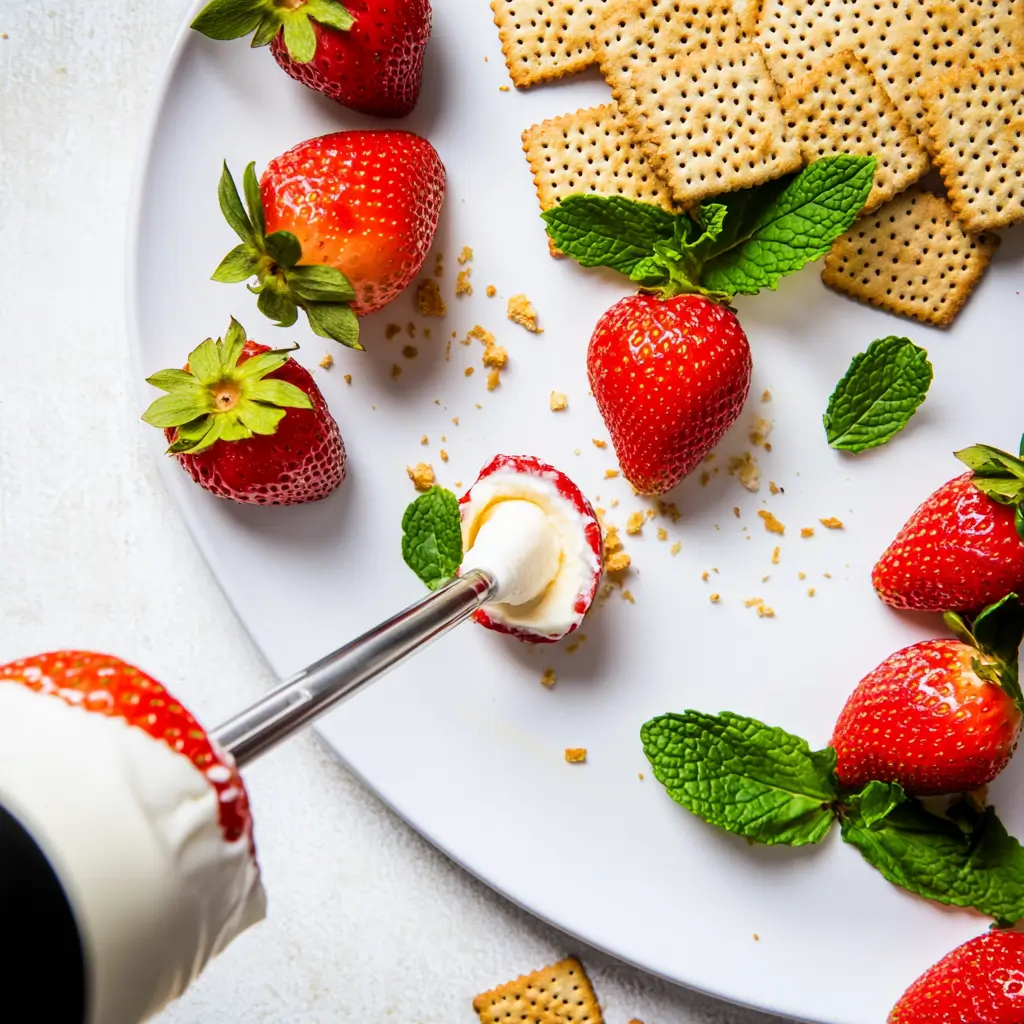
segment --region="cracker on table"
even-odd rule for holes
[[[921,178],[929,168],[928,155],[889,97],[851,48],[827,58],[797,85],[783,96],[782,102],[790,131],[799,139],[805,162],[844,153],[875,157],[877,162],[873,187],[864,208],[865,212],[876,208]]]
[[[541,210],[549,209],[566,196],[576,192],[588,192],[603,195],[617,195],[657,205],[667,210],[673,210],[670,190],[645,160],[639,143],[613,103],[541,122],[522,132],[523,147],[532,171]],[[560,255],[550,239],[549,244],[552,255]]]
[[[724,46],[736,46],[744,42],[740,21],[730,0],[616,0],[606,8],[599,24],[593,45],[602,74],[608,83],[619,108],[627,118],[636,119],[638,115],[636,99],[630,79],[630,70],[644,63],[657,63],[676,54]]]
[[[595,62],[591,45],[598,19],[609,0],[491,0],[491,6],[502,49],[511,78],[517,87],[525,87],[539,82],[550,81],[581,70]]]
[[[576,958],[570,957],[551,966],[521,977],[477,996],[473,1001],[473,1006],[482,1024],[604,1024],[601,1010],[582,965]]]
[[[984,272],[1000,240],[992,234],[967,235],[947,201],[927,191],[911,189],[860,220],[834,244],[825,261],[822,279],[827,286],[874,306],[936,326],[947,326],[955,317]]]
[[[1024,219],[1024,56],[1014,55],[958,68],[926,85],[921,92],[936,162],[956,216],[968,231],[975,232],[1008,226]]]
[[[625,115],[628,123],[652,148],[647,151],[656,169],[666,181],[676,202],[684,206],[718,194],[757,185],[803,166],[799,142],[788,134],[778,94],[757,46],[745,45],[666,56],[634,66],[629,73],[636,100],[635,113]]]

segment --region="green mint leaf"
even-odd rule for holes
[[[629,273],[630,280],[645,288],[652,289],[666,285],[669,279],[670,272],[659,256],[653,255],[639,260],[632,268]]]
[[[402,522],[402,551],[405,562],[430,590],[437,590],[456,574],[463,557],[461,522],[458,500],[452,492],[435,485],[420,496],[407,507]]]
[[[542,214],[549,235],[559,249],[585,266],[607,266],[629,276],[637,263],[653,255],[655,242],[672,240],[677,217],[656,206],[619,197],[606,197],[587,194],[573,194]]]
[[[805,740],[750,718],[726,712],[716,716],[690,710],[682,714],[667,714],[648,721],[640,730],[645,752],[656,776],[674,800],[709,823],[760,843],[798,845],[819,842],[828,832],[835,815],[833,805],[837,797],[834,749],[812,752]]]
[[[313,58],[316,51],[316,34],[307,12],[303,7],[287,11],[283,16],[283,30],[285,46],[290,57],[298,63],[309,63]]]
[[[335,0],[306,0],[306,10],[308,15],[322,25],[341,31],[348,31],[355,22],[355,18],[348,10]]]
[[[223,283],[240,283],[256,275],[259,268],[260,256],[257,250],[251,245],[247,243],[240,243],[226,255],[211,276],[212,280]]]
[[[191,24],[192,28],[210,38],[218,40],[230,40],[246,36],[255,29],[265,15],[268,5],[266,0],[212,0],[200,12]]]
[[[823,420],[829,445],[835,449],[856,453],[886,444],[906,425],[925,398],[933,378],[933,370],[925,351],[906,338],[891,336],[871,342],[866,351],[855,356],[830,397]]]
[[[265,247],[268,254],[279,266],[286,269],[294,266],[303,257],[300,243],[295,235],[287,231],[281,230],[268,235],[265,240]]]
[[[329,338],[356,350],[365,350],[359,340],[359,326],[357,317],[347,304],[307,302],[304,306],[311,329],[320,336]]]
[[[949,905],[974,908],[1007,926],[1024,917],[1024,852],[1017,840],[1008,835],[991,806],[978,816],[972,827],[965,828],[963,820],[953,820],[930,813],[917,800],[910,799],[895,806],[885,818],[868,822],[856,807],[846,806],[842,822],[842,838],[859,849],[863,857],[889,881],[913,893]]]
[[[731,212],[742,211],[743,227],[729,227],[723,233],[730,241],[713,248],[704,265],[700,283],[707,290],[725,295],[753,294],[764,288],[775,289],[782,277],[795,272],[826,253],[837,238],[848,229],[862,209],[873,184],[875,158],[843,155],[819,159],[791,178],[781,191],[776,183],[764,192],[758,187],[748,199],[725,201]]]
[[[333,267],[318,264],[293,266],[289,269],[286,276],[289,287],[296,298],[314,302],[350,302],[355,300],[355,290],[342,272]]]
[[[870,827],[883,820],[897,807],[908,800],[905,792],[899,784],[872,781],[860,792],[846,798],[847,809],[854,811],[859,815],[861,823],[864,827]]]
[[[236,185],[225,161],[222,168],[222,172],[218,188],[218,199],[221,211],[225,219],[244,244],[255,245],[256,241],[253,225],[242,204]]]

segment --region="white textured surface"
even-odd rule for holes
[[[189,540],[143,445],[123,326],[122,299],[124,218],[130,176],[144,111],[183,5],[129,0],[25,0],[0,5],[0,121],[0,279],[4,284],[0,338],[5,354],[0,386],[0,661],[61,645],[109,650],[140,664],[174,689],[206,723],[217,722],[272,683]],[[401,1021],[405,1024],[471,1024],[473,994],[574,950],[584,957],[611,1024],[637,1017],[649,1024],[726,1021],[747,1024],[769,1020],[678,990],[611,962],[530,919],[453,866],[381,806],[312,739],[304,736],[247,772],[257,817],[257,836],[270,902],[270,919],[237,941],[182,1001],[159,1018],[165,1024],[223,1021],[265,1024]]]

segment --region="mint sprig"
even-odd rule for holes
[[[655,206],[619,197],[573,194],[542,214],[549,235],[558,248],[585,266],[607,266],[622,272],[641,287],[665,297],[688,293],[701,294],[722,302],[740,294],[754,294],[765,288],[775,289],[780,279],[823,255],[858,216],[872,188],[876,158],[842,155],[819,159],[799,173],[701,204],[693,213],[671,214]]]
[[[750,718],[726,712],[716,716],[690,710],[682,714],[667,714],[648,721],[640,730],[645,752],[656,776],[674,800],[708,822],[759,843],[797,845],[819,842],[827,833],[836,814],[833,805],[838,795],[835,774],[836,754],[830,749],[813,752],[804,740]]]
[[[345,275],[335,268],[320,264],[304,264],[301,244],[293,233],[281,230],[267,235],[265,218],[254,162],[247,165],[243,177],[244,205],[225,161],[218,189],[218,200],[223,216],[241,241],[224,258],[212,274],[212,280],[224,283],[239,283],[255,277],[258,284],[246,286],[257,296],[257,308],[280,327],[287,327],[295,324],[300,307],[306,313],[310,328],[319,335],[361,351],[358,319],[349,304],[355,299],[355,291]]]
[[[831,395],[823,420],[829,445],[835,449],[857,453],[885,444],[904,428],[925,398],[933,378],[933,369],[924,350],[906,338],[891,336],[871,343],[865,351],[855,356]]]
[[[997,503],[1014,507],[1017,533],[1024,541],[1024,460],[1024,438],[1022,438],[1019,458],[987,445],[977,445],[955,452],[955,456],[973,471],[973,485]]]
[[[414,500],[405,511],[402,521],[402,551],[405,562],[430,590],[439,589],[455,575],[463,559],[461,521],[458,500],[452,492],[438,486],[434,486]]]

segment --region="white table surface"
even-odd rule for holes
[[[115,652],[159,677],[208,724],[215,723],[253,699],[273,682],[190,541],[143,445],[139,403],[130,376],[123,312],[123,258],[126,203],[139,133],[165,54],[184,10],[184,0],[7,0],[0,8],[0,154],[0,662],[41,650],[75,646]],[[472,1024],[474,994],[574,951],[583,958],[611,1024],[637,1017],[648,1024],[759,1024],[772,1020],[668,985],[598,954],[528,916],[455,867],[387,810],[308,734],[248,770],[259,852],[270,900],[269,919],[237,940],[182,1000],[158,1017],[162,1024],[205,1022]]]

